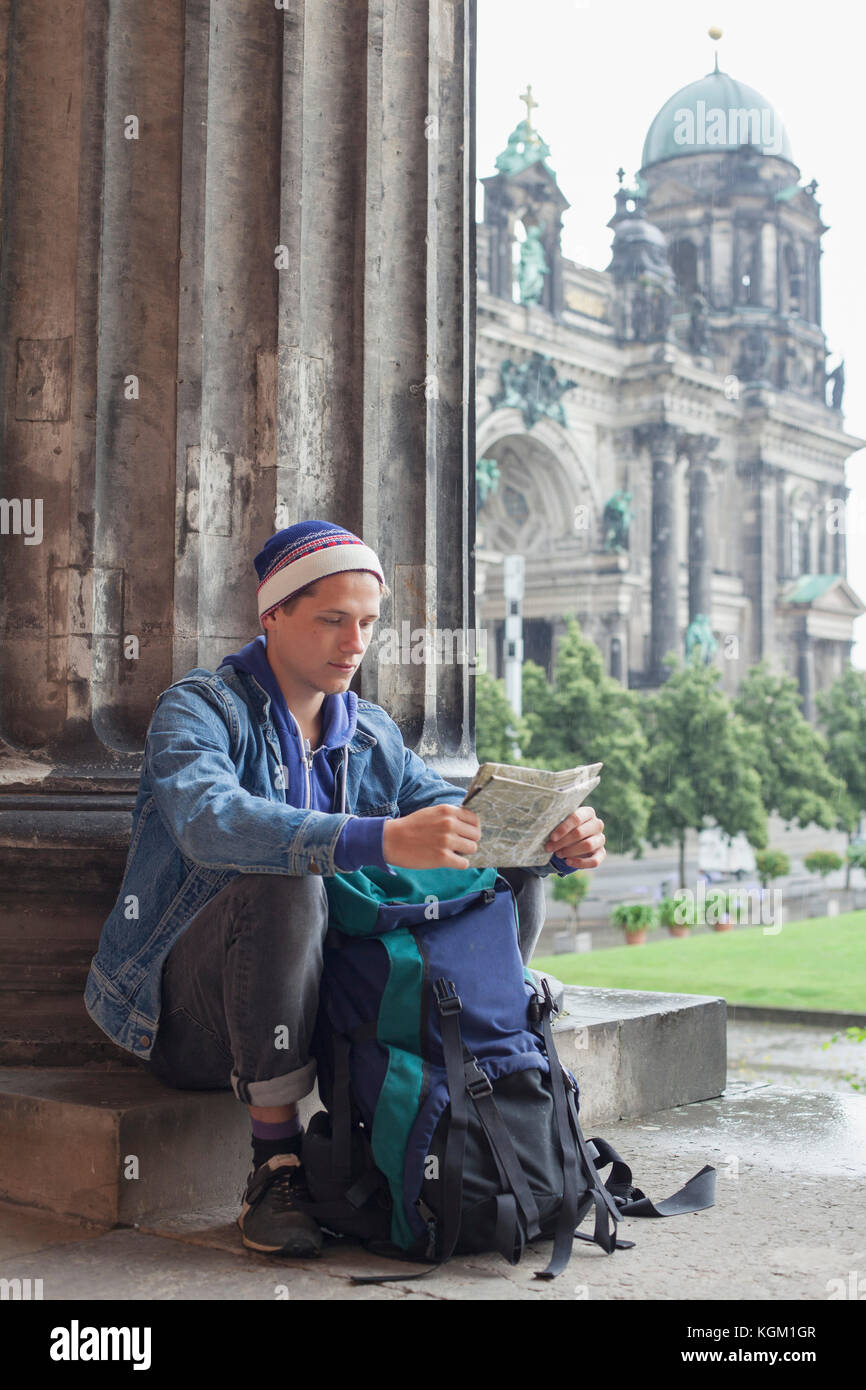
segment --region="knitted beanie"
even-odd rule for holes
[[[294,593],[314,581],[335,573],[358,570],[371,572],[384,584],[384,575],[378,557],[358,536],[343,528],[323,520],[312,520],[295,524],[279,531],[268,540],[254,561],[259,580],[257,594],[260,619]]]

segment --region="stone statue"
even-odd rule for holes
[[[526,228],[526,238],[521,247],[517,278],[521,304],[540,303],[544,285],[544,276],[549,275],[550,271],[541,238],[541,228],[535,224]]]
[[[708,618],[703,614],[697,614],[688,627],[685,636],[685,644],[686,660],[695,664],[709,665],[717,649],[717,644]]]
[[[845,383],[844,360],[827,377],[827,384],[831,386],[832,391],[830,404],[833,409],[840,410],[842,405]]]
[[[488,497],[496,488],[499,480],[500,470],[498,462],[494,459],[485,457],[478,460],[476,464],[476,487],[477,509],[482,509]]]
[[[690,305],[690,316],[688,334],[688,343],[691,353],[695,356],[707,356],[711,353],[708,335],[708,309],[707,302],[702,293],[698,292],[692,295]]]
[[[534,351],[529,359],[518,363],[508,360],[500,365],[500,391],[488,397],[492,408],[515,407],[521,410],[526,429],[530,430],[542,416],[549,416],[564,428],[568,425],[561,397],[566,391],[576,388],[577,382],[571,379],[559,380],[555,367],[546,355]]]
[[[630,491],[617,490],[605,505],[603,516],[604,536],[604,550],[613,553],[621,553],[629,549],[629,531],[633,513],[631,507],[632,495]]]

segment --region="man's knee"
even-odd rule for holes
[[[236,908],[240,907],[240,917],[245,923],[254,925],[284,922],[290,923],[299,918],[309,925],[318,922],[324,929],[328,918],[327,896],[321,875],[292,875],[261,873],[242,873],[235,878],[226,890],[227,898]]]

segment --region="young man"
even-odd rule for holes
[[[301,1128],[296,1106],[315,1086],[315,1064],[307,1054],[317,1008],[328,909],[322,876],[364,867],[465,868],[481,837],[477,815],[461,806],[464,790],[445,781],[404,745],[398,726],[379,705],[359,699],[348,686],[370,643],[386,582],[377,557],[356,535],[318,519],[282,529],[256,555],[259,616],[265,632],[221,662],[216,672],[197,667],[160,694],[149,727],[124,879],[89,972],[84,1002],[93,1020],[119,1045],[148,1060],[154,1074],[171,1086],[196,1089],[232,1088],[251,1113],[253,1159],[239,1222],[247,1247],[276,1254],[302,1256],[318,1253],[323,1237],[312,1219],[293,1207],[293,1183],[300,1181]],[[568,816],[550,836],[551,861],[540,869],[500,869],[516,891],[521,957],[528,963],[544,919],[543,875],[596,867],[605,858],[603,824],[586,806]]]

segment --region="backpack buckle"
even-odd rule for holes
[[[546,977],[540,976],[540,982],[544,997],[544,1001],[542,1005],[543,1010],[554,1016],[559,1013],[559,1009],[555,1003]]]
[[[462,1002],[457,992],[453,981],[447,981],[441,976],[433,985],[436,1003],[440,1014],[444,1016],[457,1013],[462,1010]]]
[[[474,1060],[471,1064],[467,1063],[465,1068],[466,1084],[466,1091],[473,1100],[484,1095],[492,1094],[493,1089],[490,1079]]]

